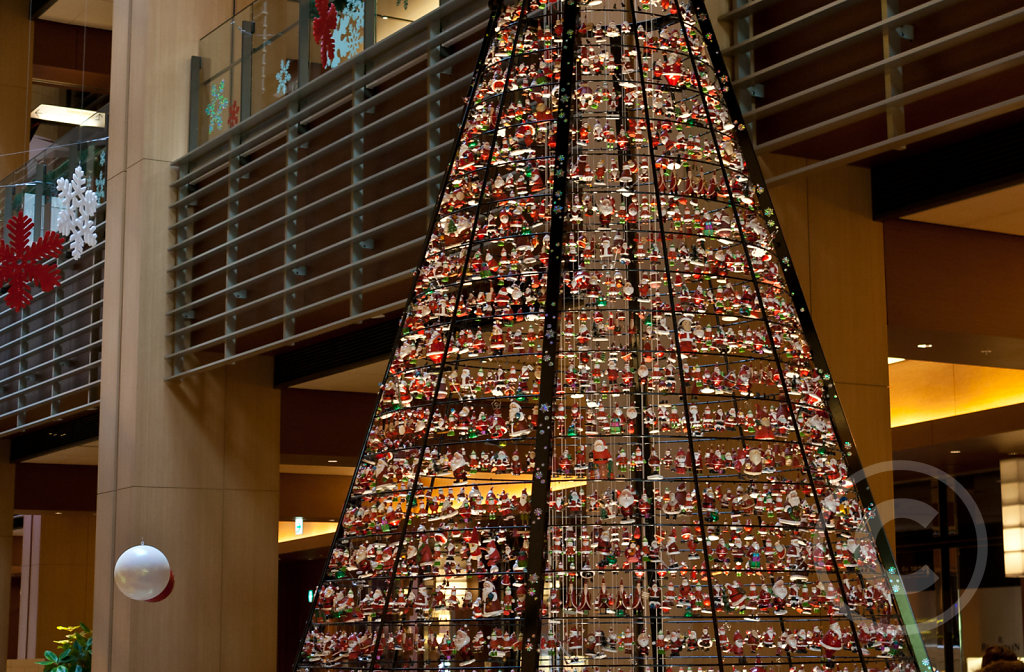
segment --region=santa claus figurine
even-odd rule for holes
[[[611,453],[606,443],[601,439],[595,439],[592,450],[592,459],[601,472],[608,472],[608,477],[612,476],[608,466],[612,458]]]

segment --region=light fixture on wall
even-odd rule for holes
[[[1001,496],[1005,577],[1024,577],[1024,458],[1014,458],[1000,461]]]
[[[31,118],[44,121],[78,126],[105,127],[106,123],[106,114],[90,110],[45,104],[40,104],[30,114]]]

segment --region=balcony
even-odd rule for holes
[[[1018,0],[990,0],[979,4],[955,0],[791,0],[731,0],[719,18],[720,34],[732,43],[723,51],[733,60],[733,82],[761,154],[776,153],[802,157],[807,162],[769,179],[769,184],[786,180],[832,165],[873,164],[893,160],[908,148],[925,149],[946,141],[938,136],[1018,124],[1024,107],[1024,54],[1019,37],[1024,11]]]
[[[35,222],[33,241],[52,228],[59,211],[56,182],[60,178],[69,178],[76,166],[82,165],[89,188],[96,192],[100,203],[96,215],[98,244],[85,250],[80,259],[74,260],[66,249],[58,261],[62,283],[52,291],[43,293],[35,287],[31,304],[19,313],[0,303],[0,436],[6,436],[98,408],[100,383],[107,129],[82,126],[62,137],[26,164],[0,182],[0,209],[4,222],[21,210]]]
[[[178,168],[171,269],[169,378],[226,364],[239,358],[280,349],[318,335],[354,327],[396,313],[404,306],[421,253],[441,176],[453,152],[452,145],[487,16],[487,4],[476,0],[453,0],[324,71],[317,56],[295,66],[293,81],[309,71],[311,80],[271,101],[257,97],[252,86],[251,116],[241,114],[173,164]],[[238,80],[249,82],[258,55],[244,43],[238,59]],[[193,114],[195,137],[207,133],[206,118]],[[200,75],[193,92],[201,92],[210,80]],[[305,29],[301,19],[295,28],[297,40]]]

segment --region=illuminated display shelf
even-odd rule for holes
[[[855,481],[856,455],[702,5],[672,0],[580,3],[508,0],[492,14],[457,144],[417,278],[297,663],[297,670],[577,669],[582,670],[928,670],[928,662],[865,483]]]

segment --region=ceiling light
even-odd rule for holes
[[[961,450],[950,450],[949,452],[954,455],[962,453],[961,452]]]
[[[50,122],[80,126],[98,127],[102,128],[106,126],[106,117],[105,113],[89,110],[44,104],[40,104],[31,113],[31,118]]]
[[[897,357],[887,357],[887,364],[891,365],[897,363],[905,361],[905,358]]]
[[[332,464],[338,463],[338,460],[336,459],[329,459],[328,458],[327,463]]]
[[[933,347],[933,344],[929,343],[918,343],[916,347],[920,349],[929,349]]]

